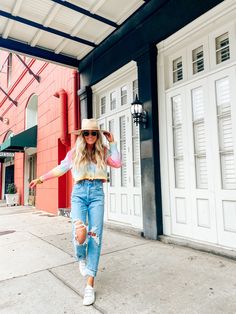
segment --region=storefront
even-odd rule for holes
[[[158,70],[159,80],[160,110],[161,161],[163,196],[164,233],[227,247],[236,248],[236,109],[234,104],[236,99],[235,85],[236,81],[236,10],[226,2],[220,6],[207,13],[164,41],[158,44],[159,58]]]
[[[101,129],[106,129],[113,133],[118,145],[122,160],[122,168],[118,170],[111,168],[109,172],[109,182],[105,185],[106,203],[106,207],[105,218],[107,222],[118,223],[125,226],[129,226],[143,230],[142,201],[141,177],[140,154],[140,140],[139,127],[133,123],[129,105],[134,101],[136,93],[138,96],[137,71],[136,64],[132,62],[125,66],[97,84],[93,86],[93,107],[94,117],[97,118]]]

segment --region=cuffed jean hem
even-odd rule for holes
[[[96,273],[98,273],[87,268],[86,269],[86,275],[89,276],[96,277]]]

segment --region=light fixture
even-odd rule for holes
[[[131,104],[131,113],[133,118],[133,122],[137,125],[139,124],[144,128],[148,127],[147,126],[148,118],[148,114],[143,108],[143,104],[138,98],[137,93],[135,99]]]
[[[3,123],[8,125],[9,123],[9,119],[4,117],[0,116],[0,121],[4,122]]]

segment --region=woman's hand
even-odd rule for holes
[[[103,135],[105,136],[108,141],[109,142],[113,142],[114,140],[113,134],[107,131],[103,131]]]
[[[30,187],[32,189],[33,187],[34,189],[37,184],[39,184],[44,183],[38,178],[37,178],[33,180],[32,180],[29,185],[29,189]]]

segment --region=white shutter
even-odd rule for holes
[[[205,118],[204,117],[204,110],[203,91],[202,87],[199,87],[192,90],[192,103],[193,115],[193,119],[194,121]]]
[[[195,160],[195,166],[197,171],[196,172],[197,188],[207,188],[208,186],[207,168],[206,157],[196,157]]]
[[[205,128],[204,119],[203,121],[193,122],[194,126],[194,138],[195,154],[206,154],[206,144],[205,139],[206,141],[205,134]]]
[[[175,127],[173,131],[174,141],[174,154],[176,158],[184,156],[183,155],[183,141],[182,126],[179,125]]]
[[[126,119],[125,115],[124,115],[119,118],[120,130],[120,149],[122,158],[121,177],[121,185],[122,187],[126,187],[127,185],[127,152],[126,133]]]
[[[230,96],[230,91],[229,78],[227,77],[216,81],[216,86],[217,104],[217,111],[218,115],[224,114],[225,113],[229,113],[231,109]]]
[[[219,134],[220,150],[231,150],[232,152],[233,147],[232,128],[231,115],[227,115],[229,116],[222,117],[219,120],[219,128],[220,132]]]
[[[132,123],[132,140],[133,158],[133,186],[136,187],[140,187],[141,185],[140,166],[140,150],[139,131],[139,126],[136,126],[136,124]]]
[[[236,179],[235,172],[234,159],[234,155],[232,154],[227,153],[227,154],[224,155],[223,153],[221,156],[221,164],[222,180],[222,184],[224,189],[236,189]]]
[[[100,101],[100,115],[102,115],[106,113],[106,96],[105,96],[101,98]]]
[[[219,149],[221,165],[222,189],[236,189],[236,180],[235,167],[234,156],[233,143],[232,124],[231,109],[230,86],[230,82],[228,77],[224,78],[216,81],[217,110],[218,126]]]
[[[172,97],[172,107],[173,115],[172,113],[173,119],[173,125],[177,125],[182,123],[182,109],[181,105],[182,107],[181,96],[179,95]]]
[[[182,103],[180,95],[179,95],[172,97],[172,119],[173,123],[172,127],[173,137],[174,158],[175,174],[175,184],[176,188],[184,188],[185,184],[184,171],[183,147],[182,121]]]
[[[216,43],[216,58],[217,64],[218,64],[229,59],[230,57],[229,37],[229,36],[228,32],[220,36],[215,39]]]
[[[110,93],[110,110],[112,110],[116,109],[117,98],[117,94],[115,90],[114,92]]]
[[[115,186],[115,169],[111,167],[110,168],[110,186]],[[114,120],[115,119],[109,121],[109,133],[110,131],[113,135],[114,133]]]
[[[203,46],[200,46],[192,51],[193,67],[193,74],[195,74],[204,70],[204,55]]]
[[[192,107],[193,123],[194,145],[195,168],[196,186],[198,188],[207,188],[208,184],[208,177],[206,157],[206,140],[205,131],[204,108],[204,98],[202,86],[191,90],[192,98]]]
[[[173,81],[174,83],[179,81],[183,79],[183,68],[182,57],[178,57],[180,58],[173,60]]]
[[[106,129],[105,128],[105,124],[103,123],[99,123],[99,128],[102,130]],[[105,142],[105,138],[106,137],[102,136],[102,141],[104,145]]]

